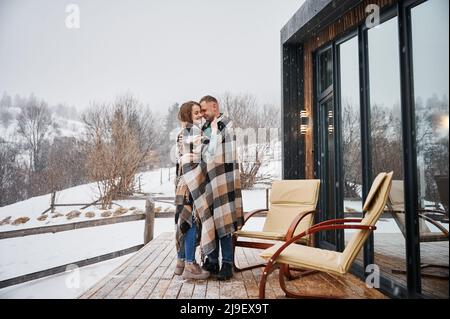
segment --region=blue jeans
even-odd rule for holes
[[[193,216],[192,218],[192,227],[188,230],[184,236],[184,239],[181,244],[180,248],[178,252],[178,259],[184,260],[189,263],[193,263],[195,261],[196,243],[196,231],[197,231],[195,222]]]
[[[220,247],[222,254],[222,264],[225,263],[233,264],[233,239],[231,234],[230,234],[219,239],[218,238],[217,233],[216,236],[216,248],[212,253],[208,255],[208,257],[211,263],[218,263],[219,261],[219,244],[220,242]]]

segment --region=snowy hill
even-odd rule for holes
[[[84,125],[81,121],[60,116],[53,112],[52,115],[52,120],[54,124],[49,128],[48,138],[52,141],[56,137],[81,137],[84,132]],[[22,138],[17,134],[17,118],[22,110],[18,107],[10,107],[8,108],[2,108],[1,111],[3,113],[8,113],[11,119],[8,123],[0,122],[0,137],[5,140],[9,142],[22,142]]]

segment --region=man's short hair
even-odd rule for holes
[[[218,100],[214,97],[209,95],[205,95],[207,96],[202,97],[199,102],[201,104],[203,102],[204,102],[208,103],[213,102],[217,104],[218,104]]]

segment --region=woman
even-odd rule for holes
[[[205,146],[201,129],[202,119],[201,106],[196,102],[191,101],[183,104],[179,110],[178,119],[181,123],[182,128],[177,138],[177,163],[176,196],[175,202],[176,208],[175,220],[176,226],[176,239],[178,256],[175,272],[176,275],[183,275],[183,279],[205,279],[209,277],[209,272],[201,268],[195,260],[195,251],[200,242],[201,227],[200,216],[198,216],[198,211],[193,205],[193,200],[188,188],[183,178],[184,167],[188,166],[192,173],[192,168],[198,166],[201,161],[202,152]],[[213,133],[217,133],[217,122],[212,125]],[[200,168],[197,174],[201,174]],[[209,152],[212,147],[208,147]]]

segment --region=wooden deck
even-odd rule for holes
[[[115,298],[136,299],[160,298],[171,299],[258,299],[258,287],[262,269],[256,269],[249,271],[235,273],[234,278],[225,282],[221,282],[214,279],[199,281],[184,280],[180,277],[173,274],[176,261],[176,255],[173,233],[164,233],[149,243],[132,257],[106,277],[79,297],[83,299],[111,299]],[[329,295],[333,297],[359,299],[380,299],[386,297],[377,290],[367,288],[364,282],[352,275],[338,276],[322,273],[318,273],[304,278],[288,282],[288,287],[293,290],[314,294]],[[249,265],[261,260],[258,249],[238,248],[236,252],[238,266]],[[278,271],[269,276],[266,293],[266,298],[286,298],[278,283]]]

